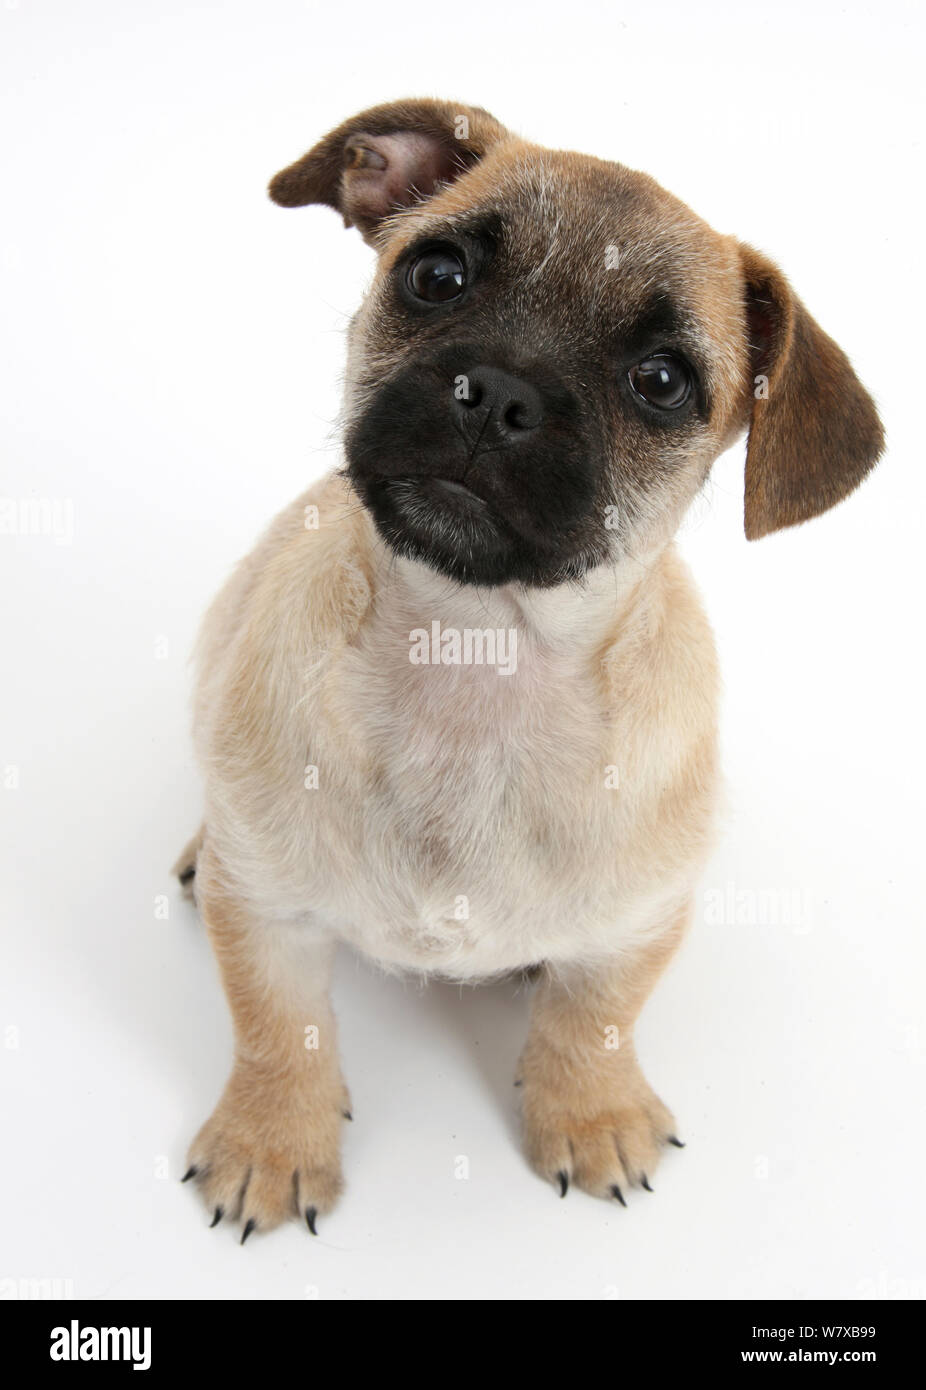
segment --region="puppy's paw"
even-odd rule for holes
[[[348,1094],[344,1088],[319,1088],[319,1093],[281,1093],[272,1086],[260,1089],[233,1076],[219,1105],[193,1141],[188,1154],[188,1170],[183,1181],[193,1181],[212,1217],[212,1227],[224,1220],[237,1222],[242,1229],[241,1244],[255,1231],[268,1231],[287,1220],[298,1219],[315,1235],[317,1218],[332,1209],[343,1187],[340,1157],[340,1131],[344,1118],[350,1118]]]
[[[683,1147],[675,1135],[675,1123],[671,1113],[651,1089],[634,1061],[631,1066],[618,1070],[607,1085],[579,1084],[561,1077],[524,1075],[522,1085],[525,1146],[530,1165],[564,1196],[572,1184],[593,1195],[625,1205],[625,1193],[636,1186],[652,1192],[650,1181],[667,1144]]]

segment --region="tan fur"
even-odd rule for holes
[[[538,1173],[560,1183],[563,1195],[571,1182],[602,1198],[621,1199],[627,1187],[647,1186],[666,1142],[678,1143],[671,1114],[648,1085],[639,1066],[633,1042],[633,1026],[642,1007],[680,940],[690,912],[685,908],[663,934],[637,952],[633,959],[589,977],[547,974],[534,995],[530,1034],[519,1065],[527,1154]]]
[[[350,1099],[339,1070],[334,1018],[326,992],[333,943],[266,922],[227,893],[220,863],[208,843],[199,854],[197,869],[198,899],[222,976],[235,1030],[235,1059],[232,1074],[216,1109],[191,1144],[189,1160],[204,1200],[217,1220],[225,1216],[265,1228],[293,1215],[303,1216],[312,1227],[317,1213],[330,1210],[342,1187],[338,1141],[342,1119],[349,1117]],[[292,969],[279,968],[284,957]]]
[[[807,516],[850,490],[878,441],[872,436],[844,475],[825,451],[827,419],[814,421],[823,493],[798,496],[800,468],[792,463],[797,405],[787,394],[787,363],[801,337],[821,332],[765,262],[709,228],[645,176],[581,156],[550,154],[511,136],[483,111],[415,101],[360,113],[273,181],[272,195],[289,206],[321,200],[339,208],[382,252],[373,286],[351,326],[346,411],[349,420],[410,349],[388,322],[388,272],[408,239],[440,231],[495,196],[529,213],[507,303],[512,339],[538,305],[556,304],[547,320],[571,342],[592,331],[615,290],[594,261],[611,226],[620,227],[624,295],[643,303],[667,255],[685,271],[678,288],[710,364],[715,395],[709,422],[692,445],[665,444],[654,476],[652,448],[627,438],[618,465],[641,486],[633,541],[589,569],[581,585],[473,587],[451,583],[423,564],[391,553],[342,476],[332,475],[283,511],[213,604],[200,637],[194,737],[206,784],[205,826],[177,862],[184,878],[195,861],[197,895],[219,963],[236,1030],[236,1063],[224,1096],[190,1148],[191,1170],[211,1210],[265,1230],[294,1212],[310,1223],[340,1192],[339,1128],[350,1103],[340,1075],[327,983],[333,944],[345,941],[385,967],[469,980],[542,966],[521,1070],[527,1156],[541,1176],[610,1199],[649,1179],[675,1122],[643,1078],[633,1047],[633,1022],[684,931],[695,881],[710,844],[717,797],[716,667],[712,635],[671,537],[716,456],[753,417],[746,524],[754,534]],[[507,677],[483,666],[410,664],[408,633],[438,619],[443,626],[513,629],[518,637],[518,669]],[[448,163],[448,124],[462,109],[473,123],[453,177],[382,213],[389,161],[418,158],[430,181]],[[782,392],[754,408],[748,296],[772,294],[777,307],[761,358]],[[828,353],[826,411],[847,391],[861,410],[848,363]],[[560,207],[574,208],[573,242],[559,240]],[[318,1028],[318,1048],[304,1046],[310,1028]]]

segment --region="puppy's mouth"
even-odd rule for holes
[[[390,546],[399,553],[424,561],[444,572],[470,582],[491,582],[490,575],[498,572],[500,583],[504,559],[516,539],[510,528],[497,514],[487,500],[462,483],[441,477],[408,475],[364,480],[361,490],[379,531]]]
[[[444,478],[424,479],[426,485],[430,484],[430,490],[437,493],[439,502],[445,501],[453,505],[467,508],[471,512],[475,510],[488,510],[488,503],[466,486],[459,482]]]

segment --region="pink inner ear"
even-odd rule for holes
[[[408,132],[399,132],[389,135],[370,135],[359,133],[350,137],[345,146],[345,170],[342,180],[344,213],[360,226],[377,221],[391,213],[432,195],[440,183],[451,180],[464,166],[464,161],[437,136]]]

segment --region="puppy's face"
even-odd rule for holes
[[[647,552],[669,539],[716,457],[750,424],[746,533],[756,536],[815,514],[853,488],[878,456],[882,437],[874,408],[841,352],[812,321],[775,267],[731,238],[718,235],[649,178],[617,164],[540,149],[513,138],[483,112],[427,102],[375,109],[346,124],[274,180],[270,193],[283,204],[329,201],[361,229],[380,254],[375,280],[351,327],[346,450],[348,473],[388,545],[463,583],[548,585],[579,577],[601,562]]]
[[[739,416],[746,369],[738,264],[734,251],[646,178],[614,165],[567,155],[519,149],[493,154],[458,183],[396,221],[382,252],[376,281],[353,327],[351,365],[351,419],[346,439],[349,474],[389,544],[464,582],[549,584],[580,575],[618,549],[635,550],[673,530]]]

